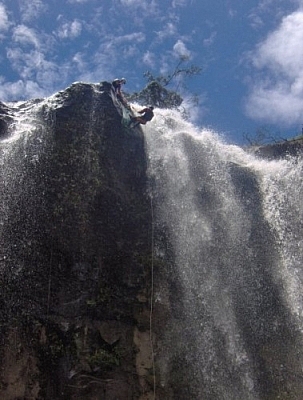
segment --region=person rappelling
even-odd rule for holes
[[[154,116],[153,109],[154,111],[154,107],[152,106],[148,106],[137,112],[142,115],[134,117],[130,117],[131,121],[132,127],[134,127],[140,124],[146,125],[145,124],[149,121],[151,121]]]
[[[128,105],[122,94],[122,85],[125,85],[126,83],[126,79],[124,78],[120,78],[122,79],[116,79],[112,81],[112,85],[114,89],[115,94],[117,98],[124,106],[128,107]]]

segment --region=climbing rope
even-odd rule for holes
[[[150,305],[150,320],[149,318],[150,326],[150,336],[151,356],[152,360],[153,380],[153,396],[154,400],[156,399],[156,381],[155,372],[154,351],[153,340],[152,336],[153,322],[153,312],[154,290],[154,222],[153,207],[152,194],[150,195],[151,217],[151,284]]]
[[[50,259],[49,270],[48,283],[48,287],[47,304],[47,312],[46,314],[48,318],[50,306],[51,290],[52,272],[52,264],[53,252],[51,249]]]

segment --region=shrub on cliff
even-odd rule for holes
[[[140,104],[147,104],[155,107],[172,109],[177,108],[183,103],[183,99],[178,90],[180,86],[184,85],[185,78],[191,77],[200,73],[202,68],[193,65],[187,66],[182,65],[188,61],[188,57],[181,56],[174,70],[166,75],[155,76],[148,70],[144,75],[147,80],[147,84],[144,89],[139,92],[135,92],[127,96],[128,101],[134,101]],[[176,88],[174,91],[166,88],[176,82]]]

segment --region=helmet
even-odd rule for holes
[[[126,79],[125,78],[121,78],[120,82],[124,84],[126,84]]]
[[[155,108],[152,106],[147,107],[152,110]]]

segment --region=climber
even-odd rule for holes
[[[121,89],[123,84],[126,84],[126,79],[124,78],[120,78],[122,79],[115,79],[112,83],[112,85],[113,87],[118,100],[123,104],[123,105],[128,106],[128,105],[122,94]]]
[[[137,112],[140,114],[144,114],[136,117],[131,117],[131,123],[135,122],[136,123],[132,126],[134,127],[138,125],[138,124],[142,124],[144,125],[154,117],[154,115],[153,111],[154,107],[153,106],[149,106]]]

